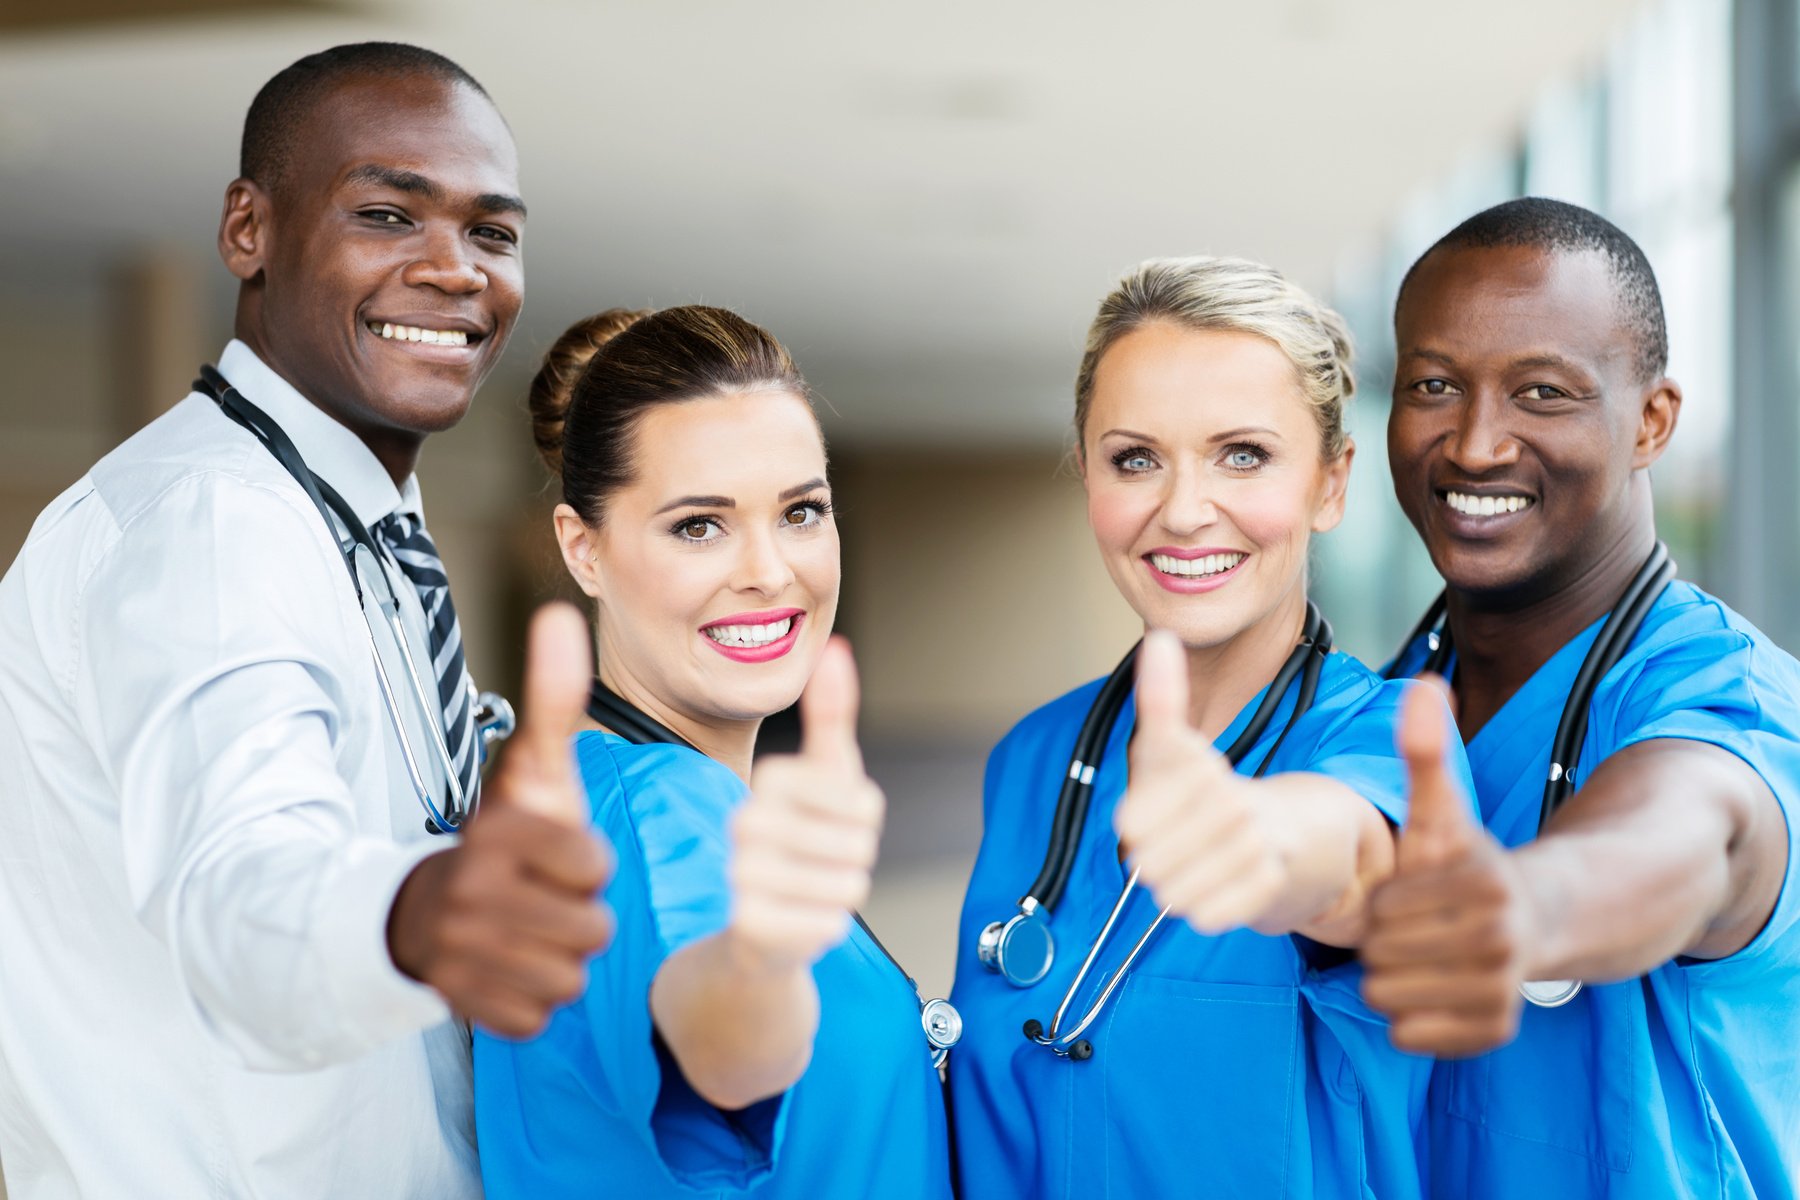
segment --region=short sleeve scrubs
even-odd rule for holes
[[[910,983],[859,927],[814,966],[822,1011],[810,1066],[790,1091],[737,1112],[719,1111],[692,1091],[654,1032],[648,1000],[651,982],[668,955],[725,927],[729,915],[727,818],[747,792],[729,769],[684,746],[631,744],[609,733],[579,734],[575,747],[596,825],[614,845],[619,864],[606,896],[618,919],[614,943],[590,964],[588,990],[535,1039],[519,1042],[475,1033],[476,1119],[483,1179],[489,1197],[746,1197],[781,1200],[847,1195],[913,1200],[950,1196],[943,1097]]]

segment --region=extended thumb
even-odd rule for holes
[[[857,738],[857,724],[860,696],[859,681],[853,656],[847,641],[842,636],[833,636],[828,642],[800,700],[802,756],[840,766],[861,770],[861,756]]]
[[[1476,828],[1461,787],[1449,767],[1453,726],[1448,691],[1441,679],[1428,675],[1407,688],[1402,703],[1397,734],[1398,749],[1406,764],[1409,780],[1408,816],[1402,838],[1403,847],[1411,841],[1434,853],[1449,852],[1469,842]]]

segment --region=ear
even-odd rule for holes
[[[1668,377],[1662,377],[1656,381],[1643,400],[1634,448],[1632,465],[1634,469],[1648,468],[1661,457],[1674,433],[1683,397],[1680,385]]]
[[[233,181],[226,190],[218,235],[218,246],[221,257],[230,272],[241,281],[250,282],[263,271],[269,246],[271,202],[267,192],[251,179],[240,178]]]
[[[603,580],[596,559],[598,533],[584,521],[570,505],[563,503],[556,505],[553,519],[554,531],[566,568],[585,594],[597,600],[603,600]]]
[[[1347,436],[1343,450],[1337,458],[1325,465],[1324,491],[1312,524],[1312,532],[1321,533],[1334,529],[1341,521],[1346,507],[1348,481],[1356,447],[1353,439]]]

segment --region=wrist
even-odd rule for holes
[[[1516,967],[1524,981],[1569,977],[1568,955],[1559,932],[1562,926],[1554,917],[1561,907],[1557,899],[1559,891],[1553,871],[1543,869],[1542,856],[1523,852],[1509,853],[1495,845],[1494,850],[1511,899],[1509,922],[1517,950]]]
[[[451,864],[450,855],[455,847],[449,847],[419,861],[402,882],[390,907],[386,929],[386,939],[390,959],[400,972],[415,981],[424,982],[432,958],[434,937],[433,916],[440,906],[445,874]]]
[[[807,970],[809,964],[797,961],[792,957],[747,934],[736,925],[728,925],[720,937],[723,962],[736,979],[747,985],[760,986]]]

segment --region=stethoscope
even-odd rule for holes
[[[637,745],[662,744],[679,745],[703,754],[686,738],[638,708],[596,679],[591,688],[587,712],[591,718],[627,741]],[[963,1025],[960,1014],[946,998],[925,999],[919,995],[922,1028],[931,1051],[933,1067],[942,1072],[950,1050],[961,1039]],[[915,980],[908,974],[859,913],[852,912],[853,920],[885,958],[900,972],[917,996],[918,988]]]
[[[1053,815],[1049,845],[1040,871],[1012,918],[987,924],[977,939],[978,961],[1017,988],[1031,987],[1044,978],[1053,964],[1056,949],[1049,922],[1071,876],[1096,776],[1108,741],[1133,685],[1138,646],[1133,646],[1102,684],[1081,725]],[[1252,775],[1261,778],[1297,721],[1312,707],[1324,662],[1332,652],[1333,630],[1309,600],[1301,638],[1274,678],[1246,726],[1224,754],[1235,769],[1265,734],[1296,676],[1300,682],[1294,707],[1280,735]],[[1134,868],[1055,1012],[1047,1032],[1036,1018],[1024,1023],[1025,1037],[1077,1062],[1092,1057],[1092,1043],[1081,1035],[1090,1027],[1169,914],[1167,906],[1150,922],[1073,1028],[1064,1031],[1063,1022],[1138,885],[1140,872]]]
[[[367,628],[379,688],[411,786],[427,817],[427,832],[441,835],[460,828],[479,804],[480,774],[475,772],[474,785],[466,795],[445,739],[440,706],[434,693],[426,689],[400,619],[400,609],[389,574],[379,566],[384,556],[377,542],[343,497],[309,469],[297,448],[279,424],[242,395],[212,365],[203,365],[194,389],[216,402],[224,414],[251,433],[298,483],[320,513],[339,548]],[[403,659],[410,693],[445,772],[448,795],[441,807],[427,779],[401,713],[399,696],[381,653],[365,600],[364,578],[380,580],[380,593],[374,600]],[[478,743],[484,760],[489,746],[510,736],[517,722],[510,704],[497,693],[483,692],[472,694]],[[372,572],[362,571],[357,552],[366,553],[377,566]]]
[[[1659,540],[1613,607],[1574,678],[1554,735],[1537,828],[1539,832],[1576,788],[1573,777],[1589,722],[1589,711],[1599,683],[1619,661],[1635,639],[1649,611],[1678,569]],[[1448,593],[1441,593],[1404,643],[1409,648],[1423,636],[1429,653],[1420,670],[1444,675],[1453,649],[1449,626],[1443,622]],[[1520,984],[1521,995],[1535,1007],[1554,1008],[1570,1003],[1583,988],[1580,980],[1534,980]],[[1395,677],[1398,659],[1386,676]]]

